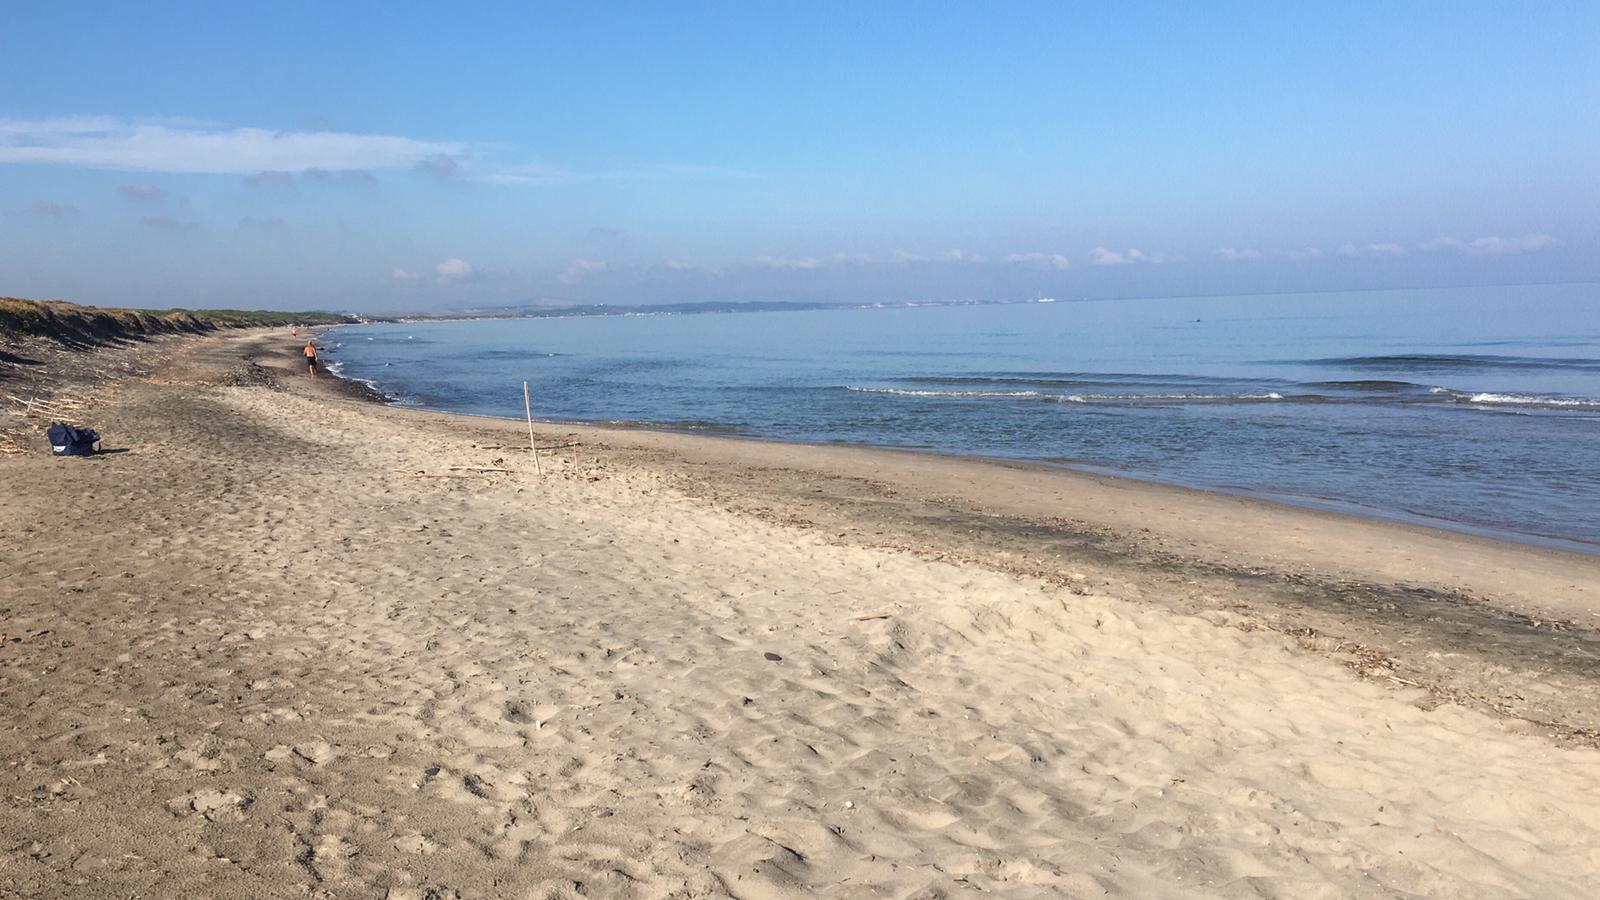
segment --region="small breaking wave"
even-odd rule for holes
[[[345,363],[341,361],[327,361],[322,365],[325,371],[336,378],[361,384],[370,389],[373,393],[390,401],[396,401],[396,397],[383,389],[375,380],[347,375],[344,374]]]
[[[1279,392],[1252,394],[1175,393],[1127,394],[1059,394],[1032,390],[1014,391],[946,391],[845,385],[844,389],[853,392],[930,399],[992,399],[1037,400],[1050,402],[1083,404],[1092,403],[1233,402],[1300,400],[1321,400],[1325,398],[1312,395],[1303,397],[1287,398]]]
[[[1383,393],[1399,393],[1421,391],[1423,386],[1412,382],[1391,380],[1374,380],[1342,380],[1309,382],[1304,385],[1307,387],[1358,392]]]
[[[1600,359],[1584,357],[1536,357],[1480,354],[1394,354],[1388,355],[1337,357],[1306,360],[1280,360],[1275,362],[1299,365],[1317,365],[1345,368],[1366,369],[1452,371],[1517,370],[1600,371]]]

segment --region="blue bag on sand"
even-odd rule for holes
[[[53,455],[60,456],[79,456],[92,455],[95,451],[95,443],[101,440],[100,435],[92,429],[78,428],[69,424],[57,422],[50,425],[47,432]]]

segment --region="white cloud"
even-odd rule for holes
[[[958,248],[943,252],[930,255],[915,254],[902,250],[898,250],[891,254],[890,261],[898,263],[924,263],[975,264],[987,262],[987,258],[980,254],[964,252]]]
[[[876,257],[870,254],[858,254],[839,252],[834,254],[831,261],[837,265],[870,265],[878,261]]]
[[[1026,253],[1012,253],[1005,256],[1001,261],[1010,264],[1023,264],[1037,266],[1043,268],[1061,270],[1069,269],[1071,265],[1070,261],[1066,256],[1056,253],[1030,252]]]
[[[1338,254],[1349,257],[1397,257],[1406,255],[1408,251],[1402,246],[1395,243],[1370,243],[1363,245],[1345,244],[1339,248]]]
[[[392,279],[398,282],[414,282],[420,278],[419,274],[400,268],[394,268],[391,273]]]
[[[663,263],[664,267],[670,270],[677,271],[689,271],[695,268],[692,264],[681,260],[669,259]]]
[[[477,275],[475,267],[469,263],[459,258],[452,257],[436,265],[437,280],[439,284],[451,284],[471,280]]]
[[[607,265],[604,261],[588,259],[577,259],[572,262],[557,278],[564,284],[575,284],[594,274],[606,271]]]
[[[986,257],[980,254],[967,253],[959,249],[952,249],[942,254],[935,256],[933,260],[954,263],[982,263],[987,261]]]
[[[1511,255],[1565,247],[1564,242],[1552,236],[1540,233],[1508,238],[1493,236],[1483,237],[1468,242],[1451,237],[1443,237],[1424,243],[1420,248],[1426,251],[1437,251],[1446,250],[1484,256]]]
[[[333,172],[360,170],[410,169],[429,157],[462,155],[466,148],[461,143],[418,140],[399,136],[355,134],[327,131],[283,132],[257,128],[222,128],[195,123],[151,124],[106,117],[79,117],[35,120],[0,119],[0,163],[48,164],[121,171],[252,175],[264,172],[319,170]]]
[[[764,256],[754,259],[754,264],[761,267],[777,270],[812,270],[820,268],[822,264],[819,260],[811,257],[795,258],[783,258],[768,256]]]
[[[1250,261],[1262,259],[1263,255],[1258,249],[1247,248],[1222,247],[1213,252],[1215,257],[1222,261]]]
[[[1140,263],[1160,264],[1169,261],[1168,257],[1159,255],[1149,254],[1136,248],[1131,248],[1122,252],[1114,251],[1104,247],[1095,247],[1089,254],[1092,264],[1106,266],[1116,266]]]

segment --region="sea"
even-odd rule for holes
[[[403,405],[521,419],[524,379],[530,384],[536,419],[658,426],[791,442],[856,444],[1025,461],[1189,486],[1600,553],[1600,284],[1568,284],[1327,293],[695,314],[445,321],[351,326],[328,334],[326,356],[340,375],[365,380]]]

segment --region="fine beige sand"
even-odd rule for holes
[[[21,371],[4,382],[70,409],[124,452],[82,461],[43,456],[39,413],[11,403],[0,488],[0,897],[1189,897],[1593,897],[1600,880],[1600,562],[1593,557],[1072,473],[908,454],[540,424],[543,475],[536,474],[523,424],[390,409],[304,377],[288,334],[245,333],[100,352],[117,376],[70,380]]]

